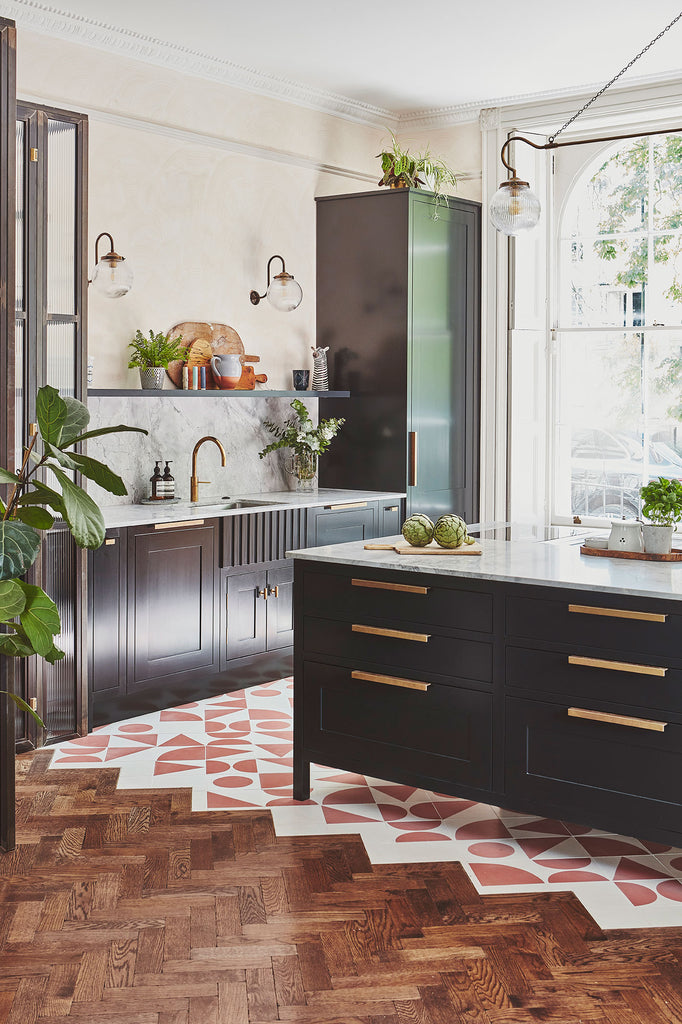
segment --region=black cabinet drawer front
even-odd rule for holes
[[[603,701],[612,703],[616,712],[623,704],[658,709],[682,715],[682,669],[666,666],[663,659],[637,655],[635,660],[629,661],[621,657],[597,657],[561,652],[508,647],[506,654],[506,685],[512,687],[536,690],[541,694],[570,694],[572,699]]]
[[[573,799],[581,801],[586,808],[599,807],[609,810],[612,804],[627,807],[632,799],[655,801],[663,817],[674,811],[673,820],[667,818],[667,824],[679,828],[682,822],[682,725],[666,722],[664,717],[653,713],[641,718],[625,719],[635,723],[649,722],[659,727],[665,725],[664,731],[572,717],[566,705],[507,698],[507,784],[509,793],[547,796],[565,800],[574,792]],[[593,713],[588,701],[572,711]],[[633,806],[632,830],[636,823]]]
[[[364,662],[432,672],[487,683],[492,683],[493,665],[493,645],[477,641],[440,636],[415,629],[396,628],[395,624],[385,627],[364,623],[360,620],[350,622],[307,617],[304,622],[303,647],[306,653],[314,653],[358,662],[358,667]]]
[[[636,608],[628,607],[629,602],[611,605],[602,601],[598,595],[576,592],[573,598],[569,593],[563,601],[508,596],[506,604],[506,627],[508,635],[557,643],[582,645],[608,650],[640,652],[645,655],[655,652],[682,660],[682,616],[657,607],[655,602],[643,602]]]
[[[310,614],[338,616],[356,621],[359,615],[403,622],[427,623],[452,629],[490,633],[493,627],[493,599],[491,594],[433,586],[433,578],[427,580],[410,572],[404,573],[399,582],[376,579],[358,569],[357,573],[347,576],[307,572],[304,581],[304,610]]]
[[[407,689],[403,686],[352,678],[351,670],[307,661],[304,665],[305,716],[304,721],[305,745],[312,749],[322,749],[336,757],[370,757],[373,773],[384,771],[386,778],[391,778],[391,769],[396,766],[435,778],[455,780],[477,787],[489,787],[491,778],[492,696],[484,692],[433,684],[426,690]]]

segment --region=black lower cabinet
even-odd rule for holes
[[[152,527],[128,531],[128,593],[129,597],[127,691],[142,688],[163,677],[216,667],[216,597],[215,593],[216,529],[214,521],[199,526],[191,525],[170,529],[156,530]]]
[[[560,808],[563,816],[605,827],[612,822],[620,830],[627,819],[639,830],[664,829],[667,824],[682,827],[682,790],[678,782],[682,774],[682,718],[677,724],[657,715],[644,718],[640,709],[631,712],[619,707],[619,722],[613,712],[601,712],[592,700],[582,707],[511,698],[506,700],[507,720],[507,793],[510,800],[522,807],[542,808],[551,813],[553,807]]]
[[[223,657],[225,663],[266,652],[291,647],[293,643],[293,568],[290,562],[284,565],[247,573],[225,574],[225,623]]]
[[[107,530],[104,543],[99,549],[90,552],[88,569],[90,637],[89,664],[89,674],[91,698],[124,696],[126,692],[127,612],[127,530]]]

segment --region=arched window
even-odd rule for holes
[[[662,135],[612,144],[580,171],[567,195],[558,222],[553,518],[631,516],[640,514],[639,487],[654,476],[682,478],[682,135]]]

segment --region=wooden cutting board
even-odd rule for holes
[[[398,543],[394,545],[388,544],[375,544],[369,543],[364,545],[364,550],[384,550],[396,552],[400,554],[419,555],[482,555],[482,549],[478,541],[471,545],[463,545],[457,548],[442,548],[433,542],[425,547],[416,547],[403,543]]]
[[[236,354],[243,356],[242,362],[260,362],[260,356],[246,356],[242,340],[234,328],[222,323],[188,321],[178,323],[169,330],[170,339],[182,337],[182,345],[187,351],[187,359],[170,362],[167,372],[168,376],[178,388],[182,388],[182,370],[186,364],[189,368],[205,366],[207,371],[207,388],[215,390],[216,386],[210,366],[210,360],[213,355]],[[244,384],[244,370],[239,385],[239,389],[252,389],[256,382]]]

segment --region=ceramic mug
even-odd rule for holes
[[[294,389],[298,391],[303,391],[308,390],[310,377],[310,371],[306,369],[296,369],[292,371]]]
[[[223,354],[211,357],[211,367],[217,386],[221,389],[235,389],[240,380],[242,373],[241,355],[237,354]]]

